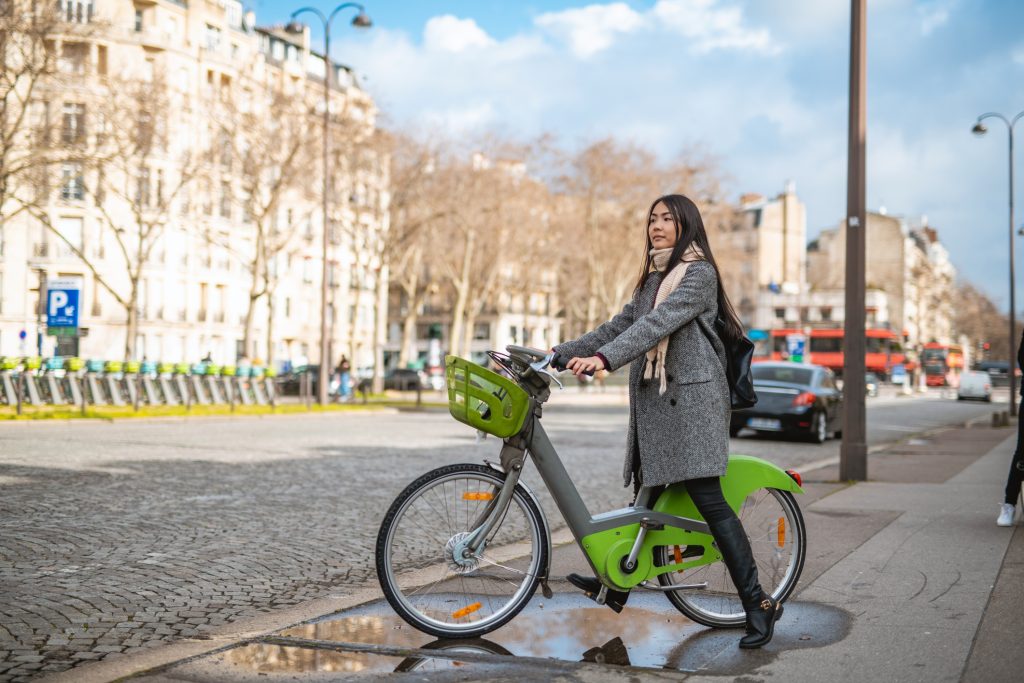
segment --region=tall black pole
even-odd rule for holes
[[[322,406],[327,404],[330,365],[329,360],[329,323],[328,319],[329,271],[329,225],[328,202],[330,182],[329,145],[331,61],[330,56],[330,19],[324,22],[324,101],[323,124],[323,189],[322,208],[323,220],[321,245],[322,251],[321,313],[320,348],[320,361],[318,387],[318,403]]]
[[[840,480],[867,480],[867,464],[865,389],[865,328],[866,206],[865,177],[866,100],[866,0],[851,0],[851,28],[848,139],[848,176],[846,232],[844,363],[843,384],[844,401],[843,424],[843,440],[840,453]]]
[[[1009,297],[1010,307],[1009,316],[1008,365],[1009,395],[1009,415],[1017,416],[1017,390],[1015,352],[1018,342],[1016,335],[1015,278],[1014,211],[1014,131],[1016,123],[1024,116],[1024,110],[1011,119],[999,113],[991,112],[980,115],[973,129],[974,134],[984,135],[988,129],[983,125],[983,121],[990,118],[997,118],[1006,124],[1008,132],[1008,172],[1009,190],[1008,205],[1009,223],[1008,227],[1009,249]]]
[[[320,354],[318,389],[318,403],[326,406],[328,395],[330,364],[329,360],[330,342],[330,326],[328,317],[329,277],[330,268],[329,253],[329,216],[330,172],[329,149],[330,100],[331,75],[333,70],[330,55],[330,25],[336,15],[342,10],[348,8],[357,8],[360,12],[353,24],[362,27],[368,27],[370,23],[361,4],[348,2],[338,5],[327,17],[316,8],[308,7],[300,9],[292,13],[292,19],[301,14],[308,12],[316,15],[322,22],[324,34],[324,106],[322,126],[322,158],[323,176],[322,205],[323,223],[322,228],[321,251],[322,256]]]
[[[1008,127],[1009,171],[1009,286],[1010,297],[1008,360],[1009,396],[1009,416],[1017,416],[1015,348],[1018,342],[1015,331],[1015,275],[1014,218],[1014,125],[1019,118],[1019,114]]]

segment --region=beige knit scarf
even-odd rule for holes
[[[695,261],[704,260],[703,252],[696,244],[692,242],[685,251],[679,264],[668,271],[658,288],[652,310],[662,303],[679,285],[685,275],[688,265]],[[665,394],[667,387],[667,379],[664,365],[669,342],[669,336],[664,336],[657,345],[646,353],[647,361],[644,373],[644,379],[660,378],[659,395]],[[673,250],[671,247],[662,249],[653,249],[649,252],[653,259],[654,270],[664,273],[670,266],[669,259]]]

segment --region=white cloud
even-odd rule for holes
[[[957,3],[957,0],[934,0],[920,5],[916,8],[920,23],[920,31],[923,36],[928,36],[937,29],[947,24],[949,21],[951,13]]]
[[[536,25],[568,43],[573,53],[578,57],[585,59],[611,46],[619,34],[629,33],[642,27],[644,23],[643,17],[623,2],[616,2],[608,5],[593,4],[585,7],[541,14],[535,20]]]
[[[611,47],[623,36],[641,32],[652,33],[664,30],[686,38],[688,50],[701,55],[717,49],[739,49],[771,54],[778,52],[779,47],[767,29],[746,27],[742,9],[735,6],[720,6],[719,0],[660,0],[649,10],[641,14],[622,2],[592,5],[539,15],[535,20],[535,25],[568,45],[573,54],[584,60]]]
[[[424,28],[424,45],[428,50],[458,53],[469,49],[490,47],[496,43],[473,19],[461,19],[452,15],[443,15],[429,19]]]
[[[743,49],[770,54],[778,52],[780,47],[773,40],[769,30],[762,28],[748,28],[745,24],[742,10],[738,7],[719,7],[716,0],[659,0],[650,13],[654,20],[692,41],[692,49],[699,54],[706,53],[716,49]]]

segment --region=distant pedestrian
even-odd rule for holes
[[[346,356],[343,354],[336,368],[336,372],[338,376],[339,387],[338,392],[341,399],[346,400],[350,397],[350,382],[351,366]]]
[[[1018,428],[1017,443],[1011,462],[1005,490],[1004,502],[1001,506],[999,515],[997,519],[997,526],[1011,526],[1014,521],[1016,510],[1016,504],[1021,495],[1021,488],[1024,481],[1024,420],[1019,418],[1017,424]],[[1024,372],[1024,334],[1017,352],[1018,365]],[[1021,395],[1024,396],[1024,383],[1021,387]],[[1008,371],[1013,373],[1013,368],[1009,367]]]

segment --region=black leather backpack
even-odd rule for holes
[[[754,350],[754,343],[744,335],[734,340],[727,339],[725,322],[719,315],[715,322],[715,333],[724,345],[726,358],[725,369],[730,391],[730,401],[732,410],[737,410],[753,407],[757,402],[757,396],[753,384],[751,366]]]

